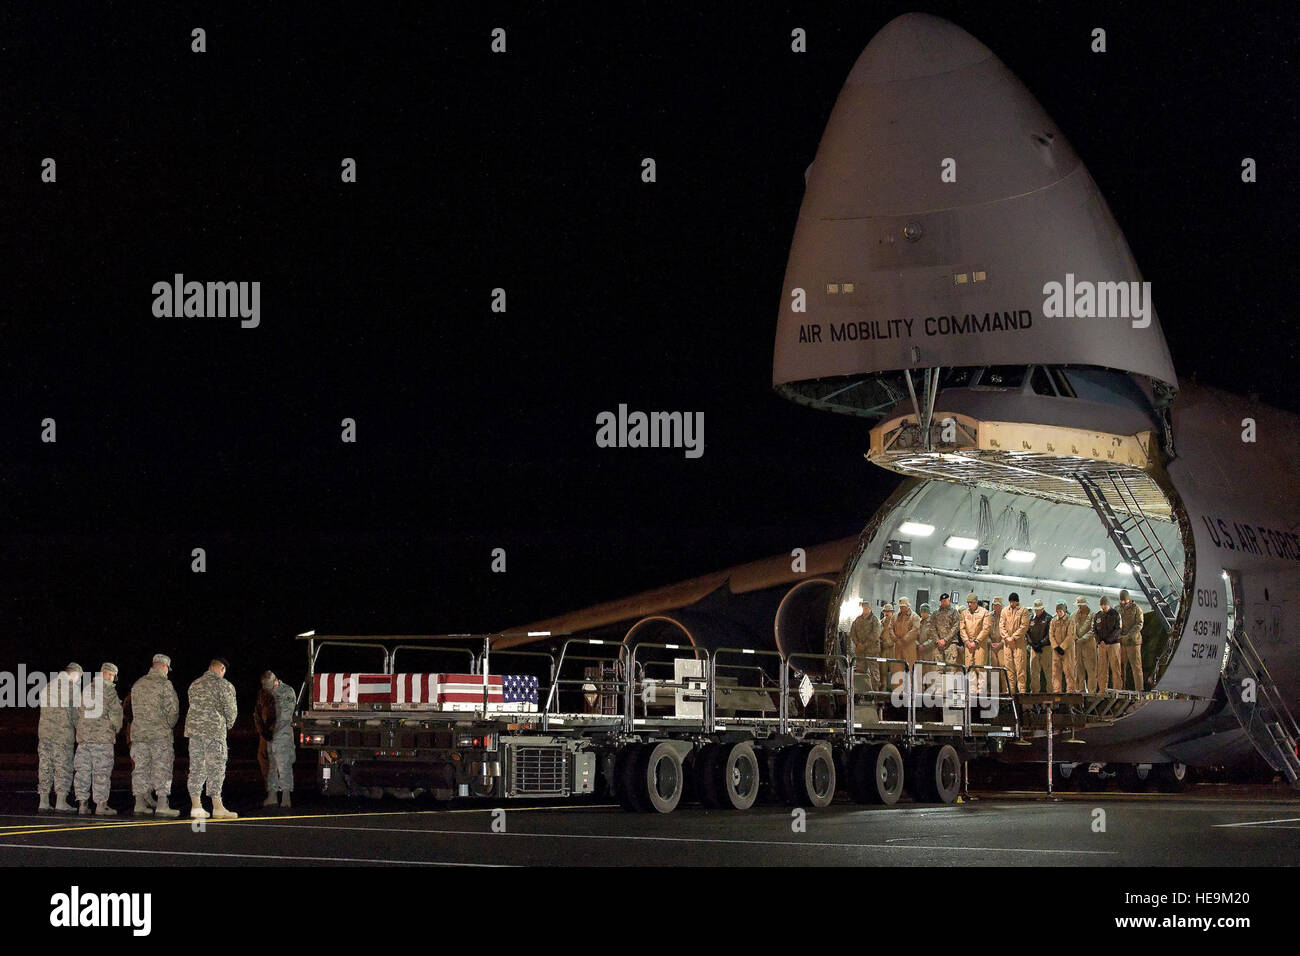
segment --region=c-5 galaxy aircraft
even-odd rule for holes
[[[1077,154],[1031,94],[985,46],[948,21],[912,13],[886,24],[857,60],[838,98],[806,180],[776,330],[772,385],[794,402],[870,422],[869,462],[904,476],[859,536],[809,548],[804,565],[785,554],[532,624],[519,630],[714,647],[725,645],[818,653],[858,615],[860,597],[878,606],[906,595],[914,608],[944,591],[989,598],[1018,590],[1024,604],[1097,599],[1129,589],[1145,608],[1145,692],[1086,695],[1072,704],[1086,741],[1057,744],[1054,760],[1180,781],[1187,765],[1227,762],[1254,748],[1293,784],[1297,781],[1296,726],[1288,708],[1297,703],[1300,596],[1300,513],[1284,451],[1300,428],[1298,417],[1212,389],[1179,383],[1149,292],[1106,202]],[[1041,732],[1034,747],[1006,747],[1004,759],[1048,760]],[[503,648],[531,638],[502,638]]]

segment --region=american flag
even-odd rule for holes
[[[465,674],[437,674],[436,701],[441,704],[482,705],[484,701],[485,678],[481,675]],[[486,679],[487,700],[489,704],[502,702],[502,690],[503,678],[499,675],[489,675]]]
[[[343,706],[361,704],[386,704],[392,700],[392,675],[345,673],[315,674],[315,701],[324,705]]]
[[[531,704],[535,706],[538,702],[538,678],[534,676],[518,675],[504,675],[503,694],[505,703]]]

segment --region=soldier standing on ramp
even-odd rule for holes
[[[290,688],[284,685],[270,670],[262,674],[261,687],[272,695],[275,705],[273,737],[268,747],[269,769],[267,780],[267,796],[262,806],[276,806],[276,792],[284,794],[280,806],[287,808],[291,807],[291,792],[293,788],[293,766],[294,762],[293,717],[296,701],[295,696]]]
[[[873,662],[868,662],[865,658],[881,656],[881,622],[874,614],[869,599],[863,597],[859,602],[861,613],[852,623],[849,635],[855,657],[854,672],[867,675],[870,690],[878,690],[879,666]]]
[[[1030,622],[1030,611],[1019,604],[1019,595],[1013,591],[1008,597],[1009,604],[1002,612],[999,619],[1000,635],[1003,646],[1004,665],[1009,664],[1009,677],[1014,693],[1024,694],[1029,684],[1026,638]]]
[[[1049,637],[1051,652],[1051,688],[1053,693],[1077,693],[1077,682],[1074,622],[1066,615],[1068,605],[1063,601],[1058,601],[1055,607],[1055,615],[1049,624]]]
[[[236,695],[233,685],[224,679],[228,663],[222,658],[214,658],[207,671],[190,685],[188,692],[189,707],[185,724],[185,735],[189,740],[189,764],[188,787],[192,802],[191,818],[205,818],[210,816],[201,803],[205,784],[213,805],[212,817],[216,819],[235,818],[237,814],[224,808],[221,793],[226,771],[227,753],[227,733],[234,725],[237,713]]]
[[[938,653],[936,660],[948,665],[959,666],[963,663],[962,646],[959,636],[959,618],[957,610],[951,605],[949,593],[942,593],[940,599],[940,608],[932,615],[939,639],[937,643]]]
[[[1097,643],[1092,628],[1092,614],[1085,596],[1080,596],[1075,599],[1077,609],[1074,618],[1076,641],[1075,645],[1077,657],[1076,666],[1077,683],[1081,692],[1097,693],[1099,689]]]
[[[38,776],[40,791],[39,812],[53,811],[68,812],[73,810],[66,800],[73,783],[76,730],[81,694],[79,684],[83,671],[80,665],[72,662],[41,690],[38,732]],[[49,801],[51,786],[57,800],[52,808]]]
[[[134,765],[132,788],[135,799],[134,815],[150,814],[150,797],[157,794],[156,816],[168,818],[179,817],[179,811],[168,806],[174,767],[174,730],[179,714],[178,697],[168,678],[171,661],[167,655],[158,654],[153,657],[150,670],[133,685],[130,694],[134,718],[131,727],[131,755]]]
[[[74,783],[80,814],[90,815],[89,800],[93,796],[96,815],[114,816],[117,812],[108,806],[115,753],[114,748],[116,737],[123,725],[124,713],[114,685],[119,668],[111,663],[104,663],[101,669],[101,679],[92,683],[83,696],[77,724],[77,747],[74,762]]]
[[[1124,659],[1128,664],[1133,676],[1133,690],[1140,692],[1145,689],[1144,685],[1142,659],[1142,631],[1144,615],[1140,607],[1131,599],[1128,590],[1121,590],[1120,597],[1121,636],[1120,643]]]
[[[977,668],[987,667],[989,638],[991,624],[989,611],[979,605],[977,595],[971,591],[967,596],[967,608],[961,612],[959,623],[960,635],[965,648],[965,665],[971,678],[970,682],[973,693],[982,695],[985,691],[985,672]]]

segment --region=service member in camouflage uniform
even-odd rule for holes
[[[81,666],[75,662],[70,664],[42,689],[40,696],[40,712],[38,728],[38,776],[40,792],[39,812],[54,811],[69,812],[73,809],[66,800],[73,783],[77,720],[81,697],[80,681],[83,672]],[[56,797],[55,805],[51,807],[49,796],[52,786]]]
[[[881,656],[881,621],[875,616],[869,600],[864,598],[859,601],[861,613],[852,623],[849,636],[855,658],[854,667],[855,674],[866,674],[872,691],[880,689],[878,679],[880,671],[878,665],[867,661],[866,658]]]
[[[133,685],[130,694],[133,712],[130,739],[130,750],[133,763],[132,788],[135,799],[134,814],[150,814],[151,797],[156,794],[156,816],[171,818],[179,816],[179,811],[168,807],[174,767],[174,730],[179,714],[178,697],[168,678],[171,661],[167,655],[158,654],[153,657],[151,669]]]
[[[917,650],[918,661],[923,662],[921,666],[921,679],[923,688],[926,674],[935,669],[927,664],[940,662],[942,656],[938,646],[939,637],[929,603],[922,603],[919,608],[920,617]]]
[[[83,695],[76,730],[77,746],[74,761],[74,786],[80,814],[90,814],[89,801],[93,797],[96,815],[114,816],[116,812],[108,804],[115,753],[115,741],[124,721],[123,709],[115,687],[118,668],[113,663],[104,663],[101,669],[100,679],[92,682]]]
[[[192,802],[191,818],[202,818],[210,816],[201,803],[205,784],[213,805],[212,818],[235,818],[237,814],[225,808],[222,801],[222,787],[225,777],[227,757],[227,733],[233,727],[237,714],[236,694],[233,685],[224,679],[228,664],[224,659],[215,658],[205,673],[191,684],[188,690],[188,708],[184,732],[189,741],[189,764],[188,787]]]
[[[883,658],[893,657],[895,648],[894,630],[895,620],[895,606],[890,602],[882,607],[880,622],[880,649],[879,656]],[[889,677],[891,666],[888,662],[882,662],[878,665],[879,687],[887,692],[890,688]]]
[[[894,647],[891,655],[904,663],[896,662],[890,664],[890,683],[889,687],[892,693],[895,680],[902,681],[904,677],[895,678],[894,674],[910,676],[910,668],[906,665],[914,665],[916,660],[916,648],[919,637],[919,617],[912,612],[909,599],[903,597],[898,600],[898,611],[893,622]]]
[[[1130,599],[1128,590],[1121,590],[1120,597],[1121,638],[1120,643],[1124,659],[1128,664],[1133,677],[1133,690],[1138,691],[1144,690],[1142,659],[1142,638],[1141,633],[1144,620],[1144,615],[1140,607]]]
[[[1100,687],[1098,672],[1098,652],[1096,639],[1092,629],[1092,614],[1085,596],[1078,596],[1076,600],[1076,613],[1073,618],[1076,640],[1076,671],[1080,692],[1097,693]]]
[[[267,796],[263,806],[275,806],[277,792],[282,794],[281,806],[287,808],[291,806],[291,792],[293,788],[293,767],[295,754],[292,722],[296,701],[293,691],[279,680],[273,672],[267,671],[262,676],[262,688],[272,694],[276,707],[273,736],[269,746],[270,769],[267,780]]]
[[[961,666],[963,662],[962,645],[959,635],[960,621],[958,612],[951,604],[949,594],[945,593],[940,596],[940,607],[934,614],[934,622],[939,638],[937,646],[940,655],[935,659],[948,665]]]

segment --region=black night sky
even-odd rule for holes
[[[283,4],[198,13],[133,4],[14,4],[0,12],[0,259],[5,297],[0,405],[0,632],[5,659],[45,669],[114,660],[132,681],[157,649],[172,653],[181,686],[222,653],[242,694],[267,665],[302,679],[297,632],[418,633],[502,628],[860,530],[896,479],[864,462],[868,425],[791,405],[770,391],[771,350],[785,261],[808,166],[843,79],[870,37],[893,16],[915,8],[950,18],[990,47],[1044,104],[1098,181],[1153,291],[1179,373],[1296,409],[1296,16],[1294,4],[1108,5],[859,2],[803,4]],[[671,450],[598,450],[594,416],[618,407],[704,411],[706,452],[698,461]],[[154,318],[151,286],[180,272],[190,279],[262,282],[262,325],[245,331],[236,320]],[[507,28],[508,54],[488,51],[494,26]],[[1107,28],[1108,53],[1089,52],[1092,27]],[[792,28],[808,30],[809,53],[790,53]],[[357,159],[358,183],[340,183],[342,157]],[[492,548],[507,549],[507,574],[490,573]],[[1240,161],[1256,158],[1259,182],[1241,183]],[[490,312],[490,291],[507,289],[508,313]],[[658,161],[658,183],[640,182],[644,156]],[[207,30],[207,53],[189,52],[193,27]],[[39,181],[45,156],[57,159],[57,184]],[[206,548],[207,573],[190,572],[192,548]],[[340,442],[342,418],[356,419],[358,442]],[[44,417],[57,420],[57,444],[39,440]]]

